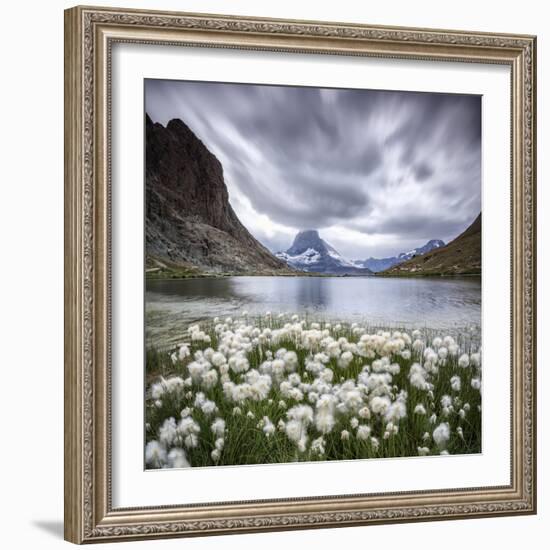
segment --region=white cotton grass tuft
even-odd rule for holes
[[[188,345],[186,344],[182,344],[179,348],[178,353],[178,357],[180,361],[190,356],[190,350]]]
[[[425,346],[424,342],[422,340],[418,339],[417,339],[413,342],[412,347],[413,351],[417,353],[418,353],[422,352]]]
[[[163,396],[165,391],[165,387],[161,380],[161,382],[153,384],[150,390],[152,399],[154,400],[158,400],[159,399]]]
[[[371,418],[371,414],[370,409],[366,406],[364,407],[362,407],[358,412],[359,417],[363,419],[367,419],[367,420]]]
[[[318,431],[323,434],[327,434],[331,432],[334,427],[336,422],[334,414],[335,413],[336,399],[333,395],[325,394],[316,399],[315,424]]]
[[[189,468],[190,464],[188,461],[185,451],[181,448],[172,448],[168,454],[168,467],[173,468]]]
[[[438,425],[434,430],[432,434],[433,439],[436,444],[440,449],[445,448],[450,438],[450,428],[449,423],[445,422]]]
[[[224,436],[226,424],[224,419],[218,417],[215,420],[211,425],[211,429],[213,434],[218,437]]]
[[[211,359],[211,363],[216,367],[221,367],[221,366],[226,364],[227,360],[224,354],[218,351],[213,354]]]
[[[297,420],[289,420],[285,425],[285,432],[289,439],[296,444],[301,452],[304,452],[308,438],[307,433],[307,429],[302,423]]]
[[[171,417],[166,419],[159,429],[159,439],[160,443],[166,446],[170,446],[176,438],[178,434],[177,430],[177,426],[175,418]]]
[[[386,396],[374,396],[370,402],[370,410],[375,414],[383,415],[387,411],[391,404],[391,400]]]
[[[297,405],[288,410],[286,414],[289,419],[295,420],[308,425],[313,421],[313,410],[310,406],[306,405]]]
[[[201,410],[204,414],[208,416],[214,414],[218,409],[216,403],[210,400],[204,400],[199,406]]]
[[[321,437],[314,439],[311,444],[311,450],[312,454],[321,456],[325,454],[326,446],[325,448],[326,443],[324,438],[321,435]]]
[[[349,351],[344,351],[340,356],[338,360],[338,366],[343,369],[347,369],[353,360],[353,354]]]
[[[410,366],[408,377],[411,385],[415,388],[421,390],[426,390],[429,388],[428,377],[428,373],[424,367],[418,363],[414,363]]]
[[[456,343],[452,343],[448,345],[448,349],[449,353],[452,357],[456,357],[458,355],[459,351],[459,347]]]
[[[218,379],[218,375],[217,371],[213,369],[209,369],[209,370],[205,372],[202,376],[202,384],[205,389],[210,389],[214,387],[217,383]]]
[[[182,439],[184,444],[186,448],[191,449],[197,447],[198,443],[198,435],[201,429],[198,423],[192,418],[192,417],[188,416],[181,419],[177,426],[177,432],[178,442]]]
[[[476,368],[480,368],[481,366],[481,353],[479,352],[475,352],[470,355],[470,361],[472,365]]]
[[[456,392],[460,392],[461,388],[461,381],[460,377],[455,375],[456,376],[451,377],[450,382],[452,390]]]
[[[452,398],[448,395],[443,395],[440,400],[442,408],[448,408],[452,406]]]
[[[185,435],[184,442],[185,446],[189,449],[192,449],[197,447],[199,442],[198,439],[197,435],[193,433],[191,433],[186,436]]]
[[[459,367],[464,369],[469,367],[470,363],[470,359],[468,355],[469,354],[463,354],[459,357],[458,361],[458,365]]]
[[[443,345],[447,347],[448,347],[451,345],[455,344],[455,339],[450,335],[446,335],[443,339]]]
[[[367,425],[361,425],[357,427],[357,439],[360,440],[365,441],[369,439],[371,432],[371,427]]]
[[[211,457],[214,462],[218,462],[220,460],[221,456],[221,452],[219,449],[215,448],[211,451]]]
[[[266,417],[264,417],[265,421],[263,428],[262,429],[267,438],[271,436],[275,433],[276,429],[274,424]]]
[[[146,464],[154,468],[160,468],[166,464],[167,457],[167,453],[165,447],[156,440],[152,440],[147,443],[145,449],[145,458]]]
[[[398,422],[402,419],[406,417],[407,413],[406,402],[406,398],[398,399],[391,404],[386,411],[384,415],[386,420],[393,422]]]

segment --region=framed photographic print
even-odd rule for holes
[[[77,543],[536,513],[535,417],[535,37],[527,36],[99,8],[75,7],[65,11],[65,538]]]

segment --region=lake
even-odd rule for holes
[[[164,347],[181,341],[183,332],[190,323],[215,317],[236,316],[247,310],[251,316],[265,314],[265,312],[306,314],[314,319],[368,323],[375,327],[426,328],[451,332],[472,327],[481,327],[481,277],[455,278],[395,278],[373,277],[227,277],[174,280],[146,280],[146,344]]]

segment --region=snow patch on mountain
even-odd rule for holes
[[[321,259],[321,254],[316,250],[312,248],[309,248],[301,254],[295,256],[291,256],[285,252],[280,252],[275,255],[285,261],[290,265],[294,266],[298,266],[302,264],[307,265],[315,264],[317,262]]]

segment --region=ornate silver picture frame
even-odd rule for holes
[[[65,494],[65,539],[75,543],[82,543],[360,525],[398,522],[485,517],[536,513],[536,108],[536,38],[532,36],[267,19],[88,7],[74,7],[65,12]],[[503,65],[510,69],[511,164],[510,168],[511,204],[511,272],[510,484],[483,487],[391,492],[268,499],[126,508],[112,506],[112,403],[111,300],[111,228],[114,214],[111,203],[112,176],[111,137],[112,48],[118,43],[182,46],[321,55]]]

